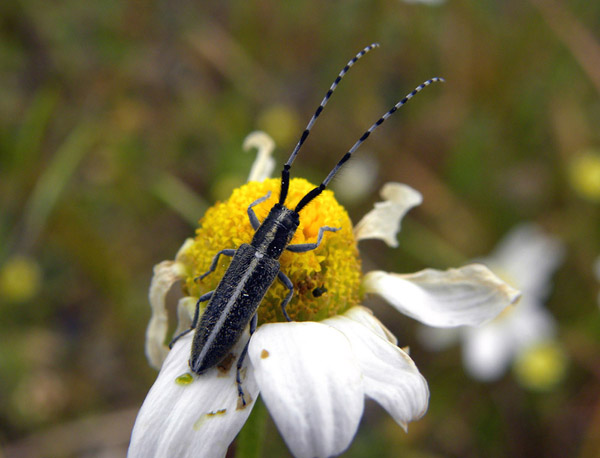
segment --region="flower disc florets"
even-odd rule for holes
[[[303,253],[284,252],[280,258],[281,268],[294,285],[294,295],[286,310],[293,321],[319,321],[341,313],[360,303],[360,291],[361,269],[357,246],[352,230],[352,224],[346,211],[335,199],[331,191],[327,190],[300,212],[300,224],[290,244],[316,243],[319,227],[326,226],[341,228],[336,232],[325,232],[319,248]],[[280,184],[279,179],[270,179],[262,182],[251,182],[235,190],[227,201],[218,203],[209,209],[201,220],[193,243],[186,255],[189,273],[184,285],[186,295],[197,297],[216,288],[230,262],[230,258],[222,256],[216,270],[201,280],[197,278],[208,270],[216,253],[223,249],[230,248],[237,249],[242,243],[250,243],[255,232],[250,223],[247,210],[251,203],[271,192],[271,197],[253,208],[259,220],[262,222],[278,199]],[[289,290],[277,280],[269,289],[258,310],[258,323],[285,321],[280,306]],[[285,206],[293,209],[300,199],[316,186],[303,179],[292,179]]]

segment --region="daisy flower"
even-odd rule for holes
[[[395,247],[400,221],[407,211],[421,202],[421,194],[407,186],[390,182],[382,189],[383,200],[353,228],[345,209],[335,199],[331,191],[326,191],[302,211],[301,222],[292,244],[314,241],[321,226],[340,227],[339,232],[326,232],[319,248],[305,253],[284,253],[280,259],[282,269],[294,284],[294,295],[286,310],[293,321],[286,322],[279,306],[287,291],[278,281],[273,284],[258,309],[258,327],[251,338],[241,373],[246,405],[241,403],[237,393],[235,361],[249,338],[247,331],[223,362],[199,376],[189,369],[192,333],[180,338],[169,352],[168,321],[165,298],[173,283],[181,282],[184,296],[178,303],[178,325],[174,335],[189,328],[198,297],[215,288],[230,260],[223,260],[215,271],[199,281],[198,276],[207,271],[216,252],[249,242],[254,232],[246,214],[248,205],[269,192],[277,196],[280,180],[266,179],[271,171],[272,142],[264,133],[254,133],[246,140],[246,147],[256,146],[260,153],[247,184],[233,191],[231,198],[210,208],[201,220],[194,239],[187,240],[174,259],[156,265],[149,293],[152,315],[147,331],[146,351],[149,362],[160,372],[137,417],[129,449],[129,457],[168,456],[222,457],[244,424],[260,394],[292,454],[299,457],[326,457],[340,454],[350,445],[362,416],[365,396],[377,401],[405,431],[408,423],[421,417],[427,409],[429,396],[428,384],[408,354],[398,346],[396,337],[361,303],[366,293],[380,295],[399,311],[419,321],[436,326],[479,325],[494,318],[520,295],[480,263],[443,271],[428,269],[412,274],[396,274],[377,271],[362,275],[357,241],[376,237]],[[315,186],[304,179],[292,179],[288,198],[291,206]],[[272,197],[254,208],[262,221],[276,200]]]
[[[483,326],[477,327],[463,327],[453,330],[444,330],[425,328],[421,330],[422,342],[433,349],[441,349],[457,340],[462,342],[463,362],[468,373],[477,380],[492,381],[501,377],[513,362],[516,362],[517,375],[526,373],[525,368],[550,367],[542,361],[549,360],[548,355],[560,354],[546,349],[556,347],[553,343],[556,333],[556,322],[543,303],[551,289],[551,277],[563,259],[563,246],[557,239],[546,234],[536,224],[528,223],[517,226],[507,234],[490,256],[480,261],[519,288],[522,293],[518,306],[507,308],[500,316]],[[519,379],[533,381],[535,374],[542,375],[540,371],[534,371]],[[543,378],[555,378],[547,372]],[[565,366],[551,358],[557,364],[556,368]],[[549,371],[557,374],[563,370]]]

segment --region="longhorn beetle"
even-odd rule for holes
[[[286,320],[291,321],[286,311],[286,307],[293,295],[293,284],[280,269],[279,259],[283,250],[300,253],[315,249],[320,245],[325,231],[335,232],[340,229],[324,226],[319,229],[316,243],[289,244],[299,225],[301,210],[323,192],[342,166],[377,127],[422,89],[434,82],[445,81],[437,77],[427,80],[403,98],[370,127],[338,162],[321,184],[306,194],[293,209],[287,208],[285,204],[290,182],[290,168],[313,125],[341,80],[354,63],[379,44],[375,43],[366,47],[347,63],[330,87],[302,134],[296,146],[283,168],[279,200],[272,208],[264,221],[260,223],[252,208],[270,198],[270,192],[249,205],[247,213],[255,233],[250,244],[243,244],[236,249],[223,249],[215,255],[208,271],[198,278],[203,278],[215,270],[221,255],[234,257],[216,289],[203,295],[198,299],[191,327],[173,339],[170,346],[179,338],[195,329],[189,363],[193,372],[201,374],[220,363],[230,352],[249,323],[250,336],[255,331],[257,324],[257,309],[270,286],[278,278],[289,290],[280,307]],[[247,404],[242,387],[240,372],[248,347],[249,340],[238,358],[236,378],[238,393],[243,405]],[[199,322],[200,303],[209,301]]]

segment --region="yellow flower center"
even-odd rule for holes
[[[300,212],[300,224],[290,244],[315,243],[321,226],[340,227],[338,232],[325,232],[322,242],[318,248],[304,253],[295,253],[284,251],[280,259],[281,269],[294,285],[294,295],[286,310],[292,320],[299,321],[318,321],[343,312],[359,303],[361,270],[356,241],[353,235],[352,224],[345,210],[335,199],[331,191],[327,190]],[[280,184],[279,179],[270,179],[262,182],[251,182],[235,190],[227,201],[215,205],[209,209],[201,220],[195,239],[186,256],[190,274],[187,278],[184,287],[186,295],[198,296],[215,289],[231,261],[227,256],[221,256],[217,269],[201,280],[197,278],[208,270],[216,253],[223,249],[237,248],[242,244],[251,242],[254,232],[247,214],[247,209],[251,203],[271,192],[271,197],[253,208],[259,220],[262,222],[278,199]],[[281,303],[289,291],[280,281],[275,281],[269,289],[258,310],[258,323],[285,321],[281,309]],[[292,179],[286,203],[287,208],[292,208],[315,186],[304,179]]]

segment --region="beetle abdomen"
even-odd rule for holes
[[[219,363],[222,359],[226,357],[238,340],[260,304],[267,291],[277,276],[280,266],[277,260],[264,256],[253,247],[247,244],[243,244],[239,248],[233,258],[229,267],[216,289],[203,314],[194,336],[190,361],[190,366],[194,372],[200,374]]]

